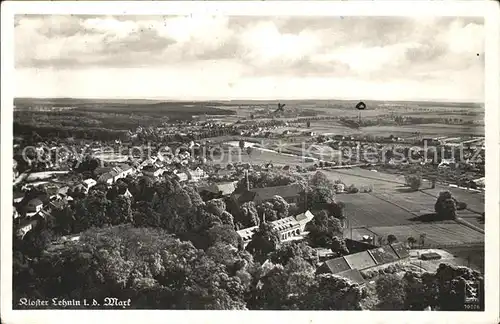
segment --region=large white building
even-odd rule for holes
[[[276,229],[279,233],[281,242],[284,242],[294,240],[300,238],[305,229],[306,224],[312,220],[314,216],[310,211],[306,211],[306,212],[295,216],[291,216],[271,222],[271,223]],[[254,226],[248,228],[237,231],[237,232],[243,240],[244,246],[246,246],[251,240],[254,234],[258,230],[258,226]]]

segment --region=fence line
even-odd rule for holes
[[[425,244],[421,245],[419,244],[415,244],[413,245],[413,249],[428,249],[437,248],[435,249],[444,248],[465,247],[484,247],[486,243],[482,242],[478,242],[476,241],[474,242],[462,242],[458,243],[442,244]]]

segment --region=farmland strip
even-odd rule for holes
[[[369,193],[369,195],[370,195],[381,200],[393,205],[413,215],[418,217],[419,215],[416,214],[410,210],[403,207],[394,202],[391,201],[376,195],[372,193]]]

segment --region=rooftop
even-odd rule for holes
[[[282,186],[259,188],[254,188],[244,192],[239,198],[240,203],[250,201],[260,200],[264,201],[272,199],[276,195],[283,197],[284,199],[296,197],[300,195],[302,191],[302,187],[297,184],[290,185]]]

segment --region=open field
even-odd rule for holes
[[[440,192],[444,190],[450,190],[456,199],[468,203],[468,209],[457,212],[459,218],[480,229],[485,229],[484,223],[480,220],[480,213],[484,211],[484,193],[467,191],[461,189],[438,186],[433,189],[424,189],[420,191],[409,191],[404,184],[404,177],[392,174],[381,173],[359,168],[322,171],[331,181],[340,180],[347,185],[353,184],[359,188],[372,186],[372,193],[344,194],[337,195],[336,200],[345,203],[345,212],[351,222],[350,227],[417,225],[425,221],[417,219],[417,217],[434,213],[434,205]],[[429,227],[436,222],[425,222]]]
[[[425,214],[434,213],[434,205],[436,200],[428,195],[419,191],[414,192],[375,192],[371,194],[375,196],[384,200],[390,201],[392,203],[402,208],[406,209],[417,216],[423,215]]]
[[[453,221],[442,221],[444,222],[422,223],[409,225],[393,226],[381,226],[367,227],[367,229],[376,235],[386,237],[391,234],[396,236],[399,241],[406,242],[407,238],[411,236],[417,239],[418,242],[420,234],[426,234],[425,245],[439,245],[480,244],[484,242],[484,234]]]
[[[480,215],[474,213],[467,210],[457,211],[457,216],[467,222],[474,226],[475,226],[484,230],[485,228],[485,222],[482,221]]]
[[[354,135],[361,134],[366,135],[387,136],[391,135],[402,137],[407,137],[417,132],[422,136],[427,136],[431,137],[438,136],[484,136],[485,132],[484,125],[459,125],[437,124],[426,124],[383,126],[370,126],[362,127],[358,129],[345,126],[334,120],[311,122],[310,128],[305,128],[305,122],[303,127],[297,126],[290,126],[273,130],[274,133],[281,133],[285,130],[296,131],[312,131],[318,134],[335,135]],[[477,117],[470,116],[466,116],[465,120],[477,120]]]
[[[359,168],[354,168],[350,169],[323,170],[323,172],[331,181],[340,180],[348,186],[352,184],[359,188],[362,187],[372,186],[374,191],[385,190],[395,191],[395,187],[402,187],[404,184],[404,177],[402,176],[381,173]]]
[[[384,136],[391,134],[395,136],[402,136],[413,133],[418,132],[423,136],[458,136],[463,135],[480,136],[484,136],[485,130],[483,125],[457,125],[435,124],[414,124],[416,125],[388,126],[370,126],[359,129],[365,134]]]
[[[345,204],[344,212],[348,219],[351,227],[390,226],[408,224],[414,223],[410,219],[414,218],[414,215],[390,203],[386,202],[367,193],[360,193],[356,194],[348,194],[338,195],[336,200]]]

